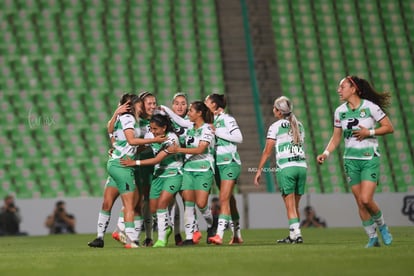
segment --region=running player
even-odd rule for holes
[[[384,111],[390,102],[390,93],[378,93],[367,80],[354,76],[348,76],[340,81],[338,89],[339,99],[345,102],[335,110],[334,119],[334,127],[333,134],[324,152],[317,156],[317,160],[321,165],[336,148],[340,143],[342,135],[345,143],[344,160],[344,165],[348,181],[357,204],[359,211],[359,215],[363,226],[368,236],[367,248],[376,247],[380,246],[376,230],[378,226],[383,241],[386,246],[392,244],[392,237],[386,224],[385,224],[382,212],[378,205],[374,199],[374,194],[378,184],[380,169],[380,157],[377,136],[382,136],[394,131],[392,124],[390,120]],[[375,126],[379,123],[379,127]]]

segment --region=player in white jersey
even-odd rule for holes
[[[185,148],[178,145],[168,148],[168,151],[175,153],[181,153],[185,154],[183,177],[182,194],[185,204],[184,218],[186,239],[182,245],[192,245],[199,242],[201,235],[194,241],[193,237],[196,223],[194,213],[196,204],[205,219],[209,228],[213,221],[210,206],[209,208],[208,200],[214,174],[214,156],[213,156],[215,137],[212,129],[210,125],[213,121],[213,115],[206,105],[201,101],[194,101],[190,106],[188,113],[189,120],[193,123],[193,127],[187,130]]]
[[[330,153],[335,150],[340,143],[342,135],[345,143],[344,160],[345,171],[347,178],[359,210],[359,215],[369,240],[366,246],[367,248],[380,246],[376,229],[378,227],[385,245],[390,245],[392,242],[392,237],[384,220],[381,210],[374,199],[374,195],[378,182],[380,171],[380,156],[378,148],[378,142],[376,136],[381,136],[393,132],[393,125],[384,111],[389,104],[390,100],[390,95],[388,92],[384,93],[377,93],[367,80],[354,76],[348,76],[340,81],[338,89],[340,100],[345,102],[336,109],[334,117],[334,127],[333,134],[323,153],[317,156],[317,160],[321,165],[328,158]]]
[[[290,100],[287,97],[281,96],[274,101],[273,111],[274,115],[278,120],[270,126],[267,135],[266,144],[261,157],[254,180],[255,186],[259,185],[263,167],[274,149],[276,156],[276,175],[280,188],[281,194],[285,204],[289,225],[289,236],[283,239],[277,240],[278,243],[303,243],[303,240],[300,228],[300,220],[299,203],[301,198],[304,193],[307,173],[307,167],[304,146],[305,132],[302,123],[298,121],[293,112],[293,107]]]
[[[189,120],[187,115],[188,111],[187,104],[187,99],[186,95],[181,93],[174,94],[172,110],[169,108],[163,105],[159,107],[168,114],[172,120],[174,125],[176,129],[176,132],[179,136],[181,146],[185,147],[186,140],[186,136],[188,129],[193,127],[193,123]],[[194,227],[193,238],[193,243],[197,243],[201,240],[202,235],[198,227],[197,218],[195,221],[196,223]],[[178,245],[182,245],[181,236],[178,232],[175,232],[176,244]],[[178,210],[177,205],[173,210]],[[175,221],[179,219],[179,217],[175,217]],[[197,215],[195,212],[195,216]]]
[[[215,176],[216,180],[216,184],[219,188],[220,213],[218,219],[217,229],[209,229],[208,234],[208,243],[222,244],[225,229],[230,226],[233,235],[229,244],[242,243],[243,241],[241,235],[238,212],[235,198],[233,194],[234,187],[241,171],[241,162],[240,157],[237,151],[237,144],[243,142],[243,137],[238,125],[234,117],[225,113],[226,103],[225,96],[214,93],[206,97],[205,102],[207,106],[214,115],[214,124],[216,140],[216,157],[215,155],[216,169]]]
[[[142,102],[137,96],[129,94],[124,94],[120,101],[120,105],[130,102],[130,111],[119,115],[114,127],[113,136],[113,150],[107,165],[109,176],[105,187],[103,204],[98,218],[97,237],[94,241],[87,243],[91,247],[104,247],[104,243],[103,239],[109,222],[112,208],[115,200],[120,194],[125,210],[125,233],[128,240],[125,248],[133,248],[137,247],[136,242],[138,238],[138,234],[134,226],[134,209],[139,195],[135,185],[135,181],[132,169],[124,167],[118,161],[124,157],[131,157],[135,155],[137,145],[142,145],[146,143],[161,142],[165,140],[165,138],[158,137],[148,140],[137,138],[137,134],[135,130],[136,126],[136,116],[141,112]]]
[[[188,102],[187,95],[181,92],[177,92],[173,97],[171,110],[165,106],[161,105],[160,108],[169,115],[172,120],[173,125],[175,132],[178,136],[180,141],[180,145],[185,145],[185,135],[188,128],[192,127],[192,123],[188,120],[187,116],[188,108]],[[178,200],[182,201],[181,195],[177,194],[174,201],[169,207],[170,214],[174,219],[174,236],[176,245],[182,245],[183,242],[181,234],[180,215],[181,212],[180,207],[177,201]]]
[[[179,143],[179,138],[174,132],[171,121],[168,116],[160,114],[156,114],[151,117],[150,123],[151,131],[154,136],[165,136],[169,138],[163,143],[152,144],[152,148],[156,157],[142,160],[121,160],[121,164],[129,166],[137,166],[155,165],[153,177],[151,185],[150,196],[150,207],[151,213],[157,215],[158,227],[158,239],[153,247],[163,247],[167,246],[169,236],[172,231],[172,225],[168,211],[168,206],[173,200],[176,193],[180,190],[182,182],[182,178],[183,154],[169,154],[166,148],[172,145]]]

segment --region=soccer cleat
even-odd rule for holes
[[[287,237],[286,238],[277,240],[277,243],[283,243],[288,244],[293,243],[294,239],[293,241],[289,236]]]
[[[130,249],[139,248],[139,242],[137,241],[133,241],[135,242],[128,243],[124,245],[125,248]]]
[[[167,243],[166,242],[161,240],[157,240],[153,246],[153,247],[157,248],[158,247],[166,247],[167,245]]]
[[[209,243],[212,243],[217,245],[221,245],[222,243],[222,238],[218,235],[213,236],[215,237],[211,237],[207,239],[211,242]]]
[[[103,248],[104,246],[104,240],[101,238],[97,238],[92,241],[88,243],[89,248],[90,247],[97,248]]]
[[[123,244],[126,244],[127,242],[127,237],[124,232],[120,232],[114,231],[112,234],[112,238],[119,242]]]
[[[232,238],[229,243],[230,245],[235,244],[242,244],[244,242],[242,238],[240,237],[232,237]]]
[[[304,243],[303,242],[303,238],[300,236],[299,236],[295,239],[291,239],[289,235],[288,237],[285,237],[287,238],[277,240],[277,243],[294,244]]]
[[[167,246],[169,238],[171,236],[172,232],[172,227],[170,226],[168,226],[166,230],[166,234],[165,243]]]
[[[393,238],[389,231],[389,230],[386,224],[385,224],[380,227],[379,228],[380,233],[384,244],[387,245],[391,245]]]
[[[146,238],[143,244],[144,247],[152,247],[153,245],[154,244],[152,239],[150,238]]]
[[[181,246],[183,244],[183,240],[182,239],[181,234],[176,234],[175,237],[174,236],[176,246]]]
[[[365,248],[380,247],[380,243],[379,242],[378,237],[373,237],[375,238],[370,238],[367,245],[366,244]]]
[[[189,240],[184,240],[182,244],[182,246],[188,246],[195,245],[195,242],[194,244],[193,239],[187,239]]]
[[[294,242],[294,243],[299,244],[299,243],[303,243],[303,238],[300,236],[296,238]]]
[[[193,237],[192,239],[194,244],[198,244],[200,241],[202,237],[202,235],[200,231],[196,231],[193,233]]]
[[[217,229],[212,227],[208,227],[207,230],[207,244],[208,244],[212,243],[209,240],[209,238],[214,237],[216,235],[216,231]]]

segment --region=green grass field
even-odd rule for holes
[[[242,245],[206,245],[204,237],[200,244],[192,247],[177,247],[172,243],[166,248],[150,248],[124,249],[107,234],[105,238],[105,249],[88,248],[87,242],[93,239],[96,235],[68,235],[25,237],[0,237],[0,275],[159,275],[354,275],[409,275],[414,272],[414,227],[392,227],[391,231],[394,237],[393,245],[367,249],[363,248],[367,240],[362,228],[353,228],[302,229],[305,244],[276,244],[274,240],[287,236],[287,229],[259,230],[243,230],[243,237],[246,242]],[[225,241],[229,239],[230,233],[226,232]]]

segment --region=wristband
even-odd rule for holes
[[[108,134],[109,138],[112,138],[114,136],[112,135],[114,134],[110,133]]]
[[[327,159],[329,157],[330,153],[328,150],[326,150],[322,153],[325,155],[326,155]]]
[[[141,163],[140,160],[136,160],[136,165],[139,166],[140,166]]]
[[[370,129],[369,132],[370,137],[371,136],[375,136],[375,129]]]

